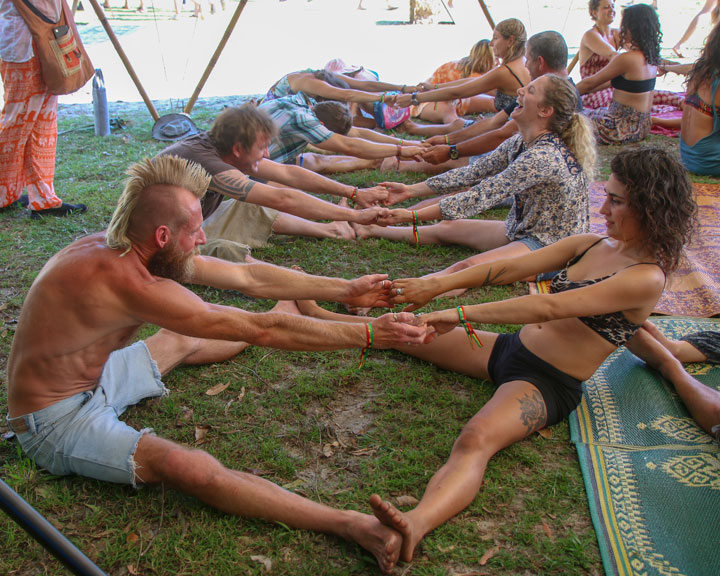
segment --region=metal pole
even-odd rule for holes
[[[159,116],[152,102],[148,96],[134,70],[129,60],[112,29],[102,9],[97,2],[97,0],[89,0],[94,10],[121,60],[139,92],[154,120],[157,121]]]
[[[484,1],[485,0],[478,0],[480,5],[489,24],[492,30],[496,29],[495,28],[495,24],[489,11]]]
[[[244,8],[248,0],[241,0],[237,7],[219,44],[215,52],[209,62],[193,94],[185,107],[184,112],[189,115],[202,89],[218,60]],[[90,0],[92,3],[96,0]]]
[[[74,574],[81,576],[108,576],[38,512],[2,480],[0,480],[0,507],[20,526],[41,544],[44,548],[50,552]]]

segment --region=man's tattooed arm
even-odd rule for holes
[[[255,183],[239,171],[225,171],[213,177],[209,189],[231,198],[241,201],[245,201],[248,194]]]

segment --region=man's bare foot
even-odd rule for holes
[[[347,538],[355,542],[374,555],[382,572],[386,574],[391,573],[398,560],[403,539],[401,535],[395,529],[382,523],[372,516],[364,514],[357,513],[356,521],[349,523]]]
[[[274,312],[298,315],[302,315],[302,313],[298,307],[295,301],[289,300],[291,301],[278,301],[274,307],[269,311]]]
[[[400,559],[407,563],[412,561],[415,548],[420,538],[415,538],[410,523],[405,515],[394,507],[389,502],[383,501],[379,495],[372,494],[369,501],[375,516],[381,523],[399,532],[402,537],[402,544],[400,552]]]

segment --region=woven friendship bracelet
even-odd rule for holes
[[[471,348],[474,342],[478,347],[482,347],[483,345],[470,323],[466,319],[464,310],[463,306],[457,306],[458,316],[459,314],[460,323],[464,328],[469,340]]]
[[[416,248],[419,247],[419,236],[418,227],[419,219],[417,210],[413,210],[413,236],[415,241],[416,247]]]
[[[366,347],[361,350],[360,360],[358,368],[362,368],[364,364],[365,358],[368,350],[372,348],[374,339],[373,330],[372,325],[368,323],[366,326],[366,334],[367,342]]]

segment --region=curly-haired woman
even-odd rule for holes
[[[592,119],[596,127],[598,140],[604,144],[640,141],[649,134],[651,127],[651,110],[658,64],[660,64],[660,44],[662,37],[659,20],[653,8],[645,4],[638,4],[625,8],[620,27],[620,42],[628,50],[617,55],[603,68],[596,73],[583,79],[577,86],[581,94],[589,93],[609,82],[612,87],[612,101],[607,108],[589,109],[584,113]]]

